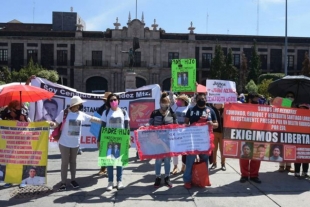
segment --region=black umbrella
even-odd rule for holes
[[[275,81],[270,84],[268,88],[268,91],[271,95],[275,97],[280,96],[278,97],[283,97],[288,93],[286,92],[290,92],[294,93],[295,97],[295,98],[294,102],[299,103],[306,103],[310,104],[310,78],[302,75],[298,75],[300,76],[286,76],[281,79]]]

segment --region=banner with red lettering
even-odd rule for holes
[[[213,134],[212,129],[209,128],[208,125],[202,124],[196,124],[189,127],[185,127],[184,125],[172,124],[169,125],[143,127],[135,131],[135,137],[139,156],[141,160],[146,159],[158,159],[166,157],[171,157],[180,155],[197,154],[210,154],[214,147],[213,144]]]
[[[210,103],[236,103],[237,101],[236,85],[235,82],[231,81],[219,80],[214,80],[208,79],[206,80],[207,94],[207,102]]]
[[[84,112],[92,116],[104,103],[102,99],[105,94],[96,94],[79,92],[74,89],[58,84],[54,83],[42,78],[36,78],[32,80],[31,85],[39,87],[54,93],[54,97],[50,100],[37,101],[36,103],[30,103],[30,108],[29,115],[32,121],[39,121],[50,120],[54,121],[58,114],[70,104],[70,100],[72,96],[79,96],[86,101],[83,105],[83,112]],[[130,119],[131,136],[134,130],[148,123],[152,111],[159,107],[159,102],[161,91],[158,84],[146,86],[126,92],[118,92],[120,99],[120,107],[128,112]],[[96,140],[97,140],[96,136],[91,133],[90,130],[91,123],[86,123],[82,125],[81,142],[81,148],[97,148]],[[50,135],[50,147],[58,147],[57,141],[56,143]],[[132,136],[131,140],[134,141]]]
[[[224,129],[223,152],[224,157],[262,160],[276,162],[289,162],[310,163],[310,110],[291,108],[283,108],[264,105],[242,104],[226,104],[224,111]]]

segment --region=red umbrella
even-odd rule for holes
[[[20,100],[21,104],[23,102],[34,102],[39,100],[48,99],[52,98],[54,95],[54,93],[52,93],[43,89],[36,87],[28,85],[10,85],[12,86],[3,87],[0,91],[0,106],[4,106],[8,105],[11,101],[16,100]]]

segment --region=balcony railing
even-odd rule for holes
[[[86,60],[85,65],[88,66],[92,66],[97,67],[95,66],[99,67],[97,66],[102,67],[108,67],[108,61],[96,60]]]
[[[145,61],[141,61],[139,62],[134,62],[133,68],[134,67],[147,67],[147,62]],[[124,67],[129,67],[129,62],[128,61],[124,61]]]

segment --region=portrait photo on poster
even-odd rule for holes
[[[273,144],[275,145],[271,145],[270,152],[270,159],[268,160],[272,161],[281,162],[283,161],[283,146],[281,145]]]
[[[253,159],[260,160],[269,160],[269,154],[270,148],[270,144],[256,142],[254,143],[253,152]]]
[[[6,165],[1,165],[0,163],[0,182],[4,182],[5,178],[6,169]]]
[[[188,72],[178,72],[177,75],[177,82],[179,86],[188,86]]]
[[[20,184],[25,185],[43,185],[45,184],[46,166],[37,166],[25,165],[23,166],[22,183]]]
[[[55,97],[51,98],[53,99],[48,100],[48,99],[36,102],[35,107],[36,108],[34,121],[55,121],[55,119],[62,110],[65,109],[65,98]]]
[[[253,155],[253,143],[251,142],[242,142],[241,145],[241,154],[240,158],[244,158],[251,159]]]

